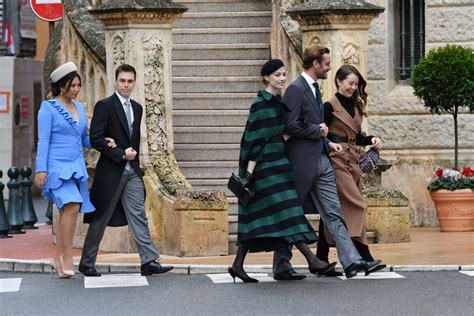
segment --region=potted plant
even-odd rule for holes
[[[427,187],[435,204],[441,231],[449,232],[456,231],[474,231],[474,171],[469,167],[464,167],[462,171],[455,169],[444,169],[440,167],[435,172],[431,182]]]
[[[448,170],[438,169],[433,180],[428,187],[432,198],[435,203],[440,226],[442,231],[474,231],[474,188],[472,184],[472,176],[470,168],[458,172],[458,116],[461,109],[466,108],[471,114],[474,110],[474,50],[456,45],[447,45],[447,46],[432,50],[414,68],[412,77],[413,81],[414,94],[423,101],[425,106],[434,114],[452,114],[454,122],[454,170]],[[466,205],[460,202],[467,199]]]

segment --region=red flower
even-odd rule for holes
[[[437,177],[441,178],[443,174],[443,168],[441,167],[439,167],[436,171],[435,173]]]
[[[462,173],[463,176],[466,177],[474,177],[474,170],[473,170],[469,167],[464,167]]]

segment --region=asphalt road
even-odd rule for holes
[[[144,286],[130,287],[86,288],[85,279],[80,275],[68,280],[52,279],[48,274],[0,273],[0,291],[4,280],[21,279],[19,291],[0,293],[0,315],[169,315],[372,315],[472,315],[474,311],[474,277],[455,271],[444,272],[398,272],[405,278],[370,280],[342,280],[335,278],[317,278],[311,275],[305,281],[258,283],[254,284],[230,283],[215,284],[207,275],[187,275],[169,274],[144,278],[130,275],[124,277],[139,279],[149,285]]]

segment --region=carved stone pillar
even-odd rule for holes
[[[189,189],[190,185],[181,173],[179,169],[173,153],[171,71],[172,23],[188,9],[183,6],[173,3],[169,0],[118,0],[103,2],[88,11],[104,24],[107,80],[107,96],[114,92],[115,70],[120,64],[127,63],[135,67],[137,74],[135,87],[131,97],[145,107],[141,125],[141,148],[140,153],[141,167],[145,170],[144,182],[147,193],[145,207],[148,218],[150,232],[155,243],[162,253],[170,253],[166,244],[167,234],[164,224],[169,216],[173,214],[176,199],[174,195],[177,189]],[[130,242],[130,236],[114,234],[111,230],[109,238],[104,237],[105,242],[112,238],[117,244],[126,244]],[[116,251],[134,251],[134,247],[120,247]]]
[[[385,10],[383,8],[369,3],[365,1],[353,1],[349,0],[341,1],[313,0],[313,1],[302,5],[296,6],[286,12],[287,14],[300,23],[303,36],[303,49],[315,45],[328,47],[331,51],[332,69],[328,74],[328,80],[323,80],[321,84],[323,99],[328,100],[336,91],[333,78],[338,68],[344,64],[352,64],[357,67],[363,76],[367,79],[367,65],[368,31],[372,20]]]
[[[183,6],[173,3],[169,0],[156,1],[148,0],[118,0],[102,3],[90,11],[96,18],[103,22],[105,31],[107,82],[108,96],[114,91],[115,73],[116,67],[124,63],[130,64],[136,68],[137,72],[136,84],[132,97],[144,106],[144,113],[141,128],[141,160],[146,169],[146,175],[157,176],[160,181],[155,181],[164,194],[174,194],[178,188],[191,188],[180,172],[173,154],[172,109],[171,75],[172,23],[188,9]]]

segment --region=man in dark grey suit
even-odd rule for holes
[[[91,192],[91,201],[97,210],[85,216],[85,222],[90,224],[86,237],[79,267],[79,271],[87,276],[100,276],[99,272],[94,268],[100,242],[107,226],[124,226],[128,224],[133,238],[137,246],[141,261],[141,275],[148,275],[162,273],[169,271],[174,267],[161,265],[156,261],[160,256],[151,238],[144,207],[145,191],[139,162],[140,126],[143,110],[142,106],[130,98],[136,79],[136,71],[132,66],[124,64],[117,68],[115,74],[115,93],[106,99],[98,101],[95,106],[90,129],[90,137],[91,145],[101,153],[97,164]],[[116,148],[110,148],[107,144],[106,137],[115,140]]]
[[[286,143],[286,152],[294,173],[296,189],[301,203],[307,213],[318,211],[331,237],[335,242],[339,258],[347,278],[354,277],[358,271],[365,270],[366,274],[377,269],[380,261],[364,262],[353,244],[349,234],[344,220],[337,193],[334,172],[328,156],[328,150],[337,152],[342,149],[340,145],[327,141],[328,128],[323,121],[323,105],[317,79],[327,79],[327,72],[331,69],[329,49],[320,47],[306,49],[303,56],[303,73],[286,90],[282,101],[292,110],[285,114],[286,134],[290,136]],[[293,271],[290,261],[292,255],[291,248],[286,247],[274,253],[274,279],[279,280],[297,280],[306,277]]]

